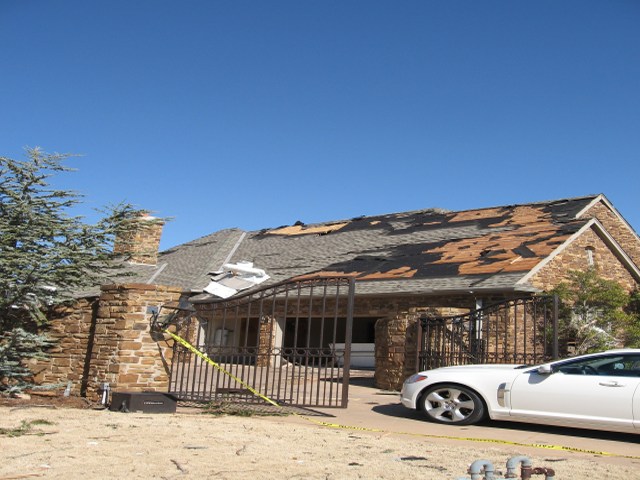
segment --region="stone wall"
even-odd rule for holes
[[[475,308],[475,303],[477,299],[481,299],[486,303],[505,297],[493,297],[489,296],[477,297],[471,294],[465,295],[430,296],[426,295],[404,296],[370,297],[358,296],[356,286],[356,296],[354,304],[354,317],[376,317],[385,318],[414,309],[420,309],[424,310],[430,308],[432,313],[443,315],[453,315],[461,312],[461,310]]]
[[[165,339],[162,335],[152,337],[150,330],[151,313],[149,308],[179,301],[181,289],[177,288],[143,284],[103,285],[99,298],[80,299],[73,305],[56,309],[51,317],[49,334],[58,343],[50,352],[50,360],[40,362],[35,368],[37,373],[36,382],[43,384],[72,384],[72,394],[97,399],[102,383],[108,382],[111,388],[121,391],[166,391],[168,387],[168,375],[172,353],[172,342]]]
[[[264,316],[259,322],[257,358],[256,361],[256,366],[261,367],[265,367],[269,366],[272,360],[273,351],[275,347],[277,322],[276,319],[270,316]]]
[[[636,233],[632,230],[630,226],[620,220],[620,218],[605,205],[601,203],[597,203],[585,213],[590,217],[595,217],[621,246],[625,252],[630,256],[636,265],[640,265],[640,241]]]
[[[49,352],[50,356],[47,360],[40,361],[32,368],[36,373],[35,382],[39,384],[52,385],[72,383],[72,395],[84,395],[87,387],[87,371],[88,359],[91,355],[96,324],[95,317],[98,303],[97,298],[85,298],[77,300],[73,305],[57,307],[50,315],[51,324],[48,334],[56,344]]]
[[[375,325],[375,355],[376,367],[374,377],[375,385],[379,388],[387,390],[395,390],[395,386],[404,374],[405,351],[404,350],[404,339],[406,335],[408,320],[406,315],[399,315],[392,318],[384,318],[377,321]],[[398,341],[402,337],[402,342]]]
[[[637,287],[637,283],[629,272],[598,235],[592,230],[588,230],[572,242],[568,247],[555,257],[536,274],[531,278],[530,283],[540,289],[548,291],[566,279],[571,271],[583,271],[589,268],[587,249],[591,249],[595,266],[598,272],[602,277],[616,282],[622,285],[626,290],[631,291]]]

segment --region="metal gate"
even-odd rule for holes
[[[453,365],[497,363],[532,364],[544,362],[558,357],[557,323],[558,315],[558,299],[553,296],[537,296],[506,301],[477,310],[465,315],[446,317],[421,317],[418,327],[418,354],[417,363],[420,370],[424,370]]]
[[[329,277],[285,282],[223,300],[193,301],[196,311],[181,322],[177,333],[218,364],[231,375],[223,373],[177,342],[174,347],[170,378],[169,391],[181,400],[200,402],[218,401],[223,402],[259,403],[264,401],[249,391],[243,383],[281,405],[315,407],[347,407],[354,290],[354,280],[346,277]]]

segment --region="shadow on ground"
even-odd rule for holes
[[[560,427],[516,422],[505,422],[488,420],[479,425],[485,427],[499,431],[524,431],[566,436],[607,440],[640,444],[640,435],[573,428]],[[372,408],[373,412],[383,415],[398,418],[408,418],[424,422],[428,427],[429,423],[424,417],[422,413],[415,410],[410,410],[404,407],[399,402],[394,404],[378,405]],[[462,428],[471,430],[475,428],[475,425]]]

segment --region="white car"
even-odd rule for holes
[[[429,420],[440,423],[461,425],[477,423],[488,417],[494,420],[504,420],[636,433],[640,433],[640,349],[623,349],[579,356],[535,366],[519,365],[472,365],[443,367],[414,374],[405,381],[401,394],[401,402],[406,407],[422,411]]]

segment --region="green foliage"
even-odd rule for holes
[[[630,295],[630,301],[625,309],[632,319],[632,320],[626,328],[624,342],[625,346],[635,348],[640,348],[640,291],[636,290]]]
[[[0,391],[5,394],[11,394],[19,392],[29,385],[32,374],[26,364],[29,359],[40,359],[44,358],[44,350],[52,345],[46,336],[35,333],[31,333],[17,327],[9,331],[0,334],[0,378],[2,383],[0,386]]]
[[[82,196],[75,192],[50,188],[49,177],[72,171],[62,163],[70,156],[65,154],[47,154],[38,148],[26,149],[26,160],[20,161],[0,156],[0,333],[0,346],[6,359],[10,357],[11,373],[5,367],[0,375],[6,382],[0,385],[0,392],[22,383],[16,379],[26,379],[20,359],[26,359],[46,345],[46,338],[27,337],[27,332],[36,332],[46,324],[46,312],[51,306],[71,299],[74,293],[103,283],[109,278],[122,273],[122,258],[118,261],[113,249],[115,237],[136,226],[134,220],[140,218],[142,212],[127,204],[116,205],[102,212],[103,218],[93,225],[85,223],[81,217],[71,215],[70,210],[81,201]],[[14,379],[15,385],[7,387],[6,378]]]
[[[105,216],[95,225],[84,223],[81,217],[69,215],[69,210],[80,202],[81,195],[70,191],[51,189],[47,181],[52,175],[71,171],[62,164],[69,155],[43,153],[39,148],[27,149],[27,161],[18,161],[0,156],[0,326],[4,330],[25,324],[25,312],[29,319],[36,324],[43,322],[42,307],[68,299],[72,293],[84,287],[95,286],[114,274],[114,269],[118,266],[114,262],[113,244],[116,234],[124,228],[132,228],[129,221],[141,213],[129,205],[117,205],[104,212]]]
[[[570,346],[574,347],[576,355],[621,346],[632,346],[637,343],[640,324],[639,315],[633,313],[629,307],[632,303],[632,297],[617,283],[600,277],[594,268],[585,271],[575,271],[570,273],[568,281],[560,284],[552,293],[557,294],[560,300],[559,331],[559,342],[564,351],[560,353],[567,354]]]

